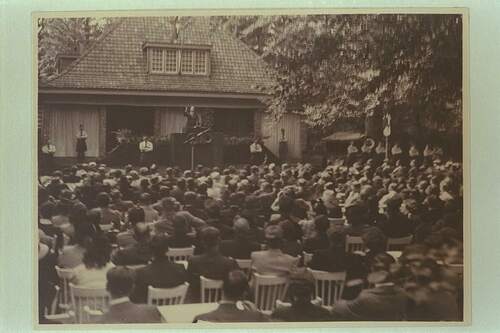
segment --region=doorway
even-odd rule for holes
[[[154,136],[154,109],[142,107],[116,106],[107,107],[106,132],[106,151],[109,152],[119,144],[116,138],[116,131],[123,129],[130,130],[132,137],[150,136]]]

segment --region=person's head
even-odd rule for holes
[[[83,130],[84,128],[83,124],[80,124],[79,127],[80,130]]]
[[[174,235],[178,236],[182,236],[187,234],[189,231],[189,224],[185,215],[177,213],[176,213],[173,218],[173,223]]]
[[[143,136],[143,141],[147,141],[148,137],[147,136]]]
[[[279,225],[270,225],[266,227],[265,232],[265,236],[266,242],[267,244],[270,249],[280,249],[283,243],[283,230],[281,226]]]
[[[74,229],[73,242],[78,245],[84,247],[86,247],[91,240],[95,235],[96,234],[96,230],[92,225],[91,223],[87,222],[81,222],[74,225]]]
[[[138,207],[133,207],[129,209],[128,214],[128,219],[129,223],[133,226],[138,223],[146,221],[145,220],[145,214],[143,209]]]
[[[385,253],[377,253],[373,258],[370,264],[370,272],[367,277],[368,282],[375,284],[378,283],[384,283],[392,281],[391,270],[391,265],[393,264],[394,260],[389,254]]]
[[[214,251],[218,250],[218,248],[220,241],[220,233],[218,229],[214,227],[206,227],[201,230],[201,236],[200,234],[201,242],[206,250],[209,251]]]
[[[170,213],[175,212],[179,210],[179,203],[175,198],[171,197],[167,197],[163,199],[162,199],[161,203],[163,211],[166,213]]]
[[[314,286],[312,282],[306,279],[291,279],[289,286],[289,292],[292,303],[292,306],[298,306],[305,305],[310,303],[313,295],[314,290]]]
[[[231,270],[228,274],[223,281],[223,298],[229,301],[233,301],[244,300],[245,296],[249,289],[248,280],[246,275],[243,271],[239,270]]]
[[[53,217],[56,210],[56,205],[50,202],[46,202],[40,207],[39,211],[40,217],[44,219],[50,219]]]
[[[110,260],[111,252],[112,248],[108,239],[104,234],[98,234],[90,241],[87,247],[83,257],[83,261],[84,265],[88,268],[101,268],[105,266]]]
[[[379,228],[375,227],[371,227],[366,230],[363,234],[362,239],[366,247],[369,251],[374,253],[385,252],[387,244],[387,239],[383,232]]]
[[[110,197],[107,193],[103,192],[102,192],[98,194],[96,200],[97,206],[101,208],[107,208],[110,202]]]
[[[366,223],[366,211],[361,205],[357,204],[356,204],[352,206],[351,206],[346,209],[346,217],[348,222],[353,226],[360,226]]]
[[[290,195],[283,194],[279,200],[278,202],[280,214],[284,216],[289,216],[291,213],[294,205],[294,201]]]
[[[192,116],[196,115],[195,114],[195,107],[193,106],[192,105],[189,109],[189,114]]]
[[[250,226],[248,220],[245,218],[241,217],[237,217],[234,221],[233,226],[234,233],[236,237],[239,237],[247,235],[250,230]]]
[[[134,286],[135,274],[134,270],[124,266],[118,266],[112,268],[107,272],[106,277],[107,278],[106,289],[109,293],[113,299],[129,296]]]
[[[163,259],[167,258],[166,255],[169,249],[169,245],[167,236],[163,234],[158,234],[153,236],[150,242],[151,252],[152,250],[153,257],[155,260],[159,259]]]
[[[134,225],[133,230],[133,238],[139,243],[145,243],[149,241],[150,239],[150,230],[147,224],[143,222],[139,222]]]
[[[151,203],[151,195],[148,193],[143,193],[140,195],[139,202],[142,206],[149,206]]]

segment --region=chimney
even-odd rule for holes
[[[56,62],[57,74],[59,74],[65,70],[69,65],[79,57],[79,54],[58,54],[56,57]]]

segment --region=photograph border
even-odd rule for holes
[[[32,263],[33,267],[32,286],[33,303],[32,312],[32,327],[37,330],[62,330],[69,329],[74,330],[125,329],[202,329],[209,328],[213,329],[284,328],[344,328],[349,327],[364,328],[371,327],[375,328],[386,327],[437,327],[471,326],[472,320],[471,231],[471,196],[470,103],[470,42],[469,9],[465,7],[354,7],[334,8],[330,7],[320,8],[245,8],[239,9],[229,8],[195,9],[97,10],[85,11],[81,10],[63,11],[35,11],[31,13],[32,22],[32,130],[35,134],[37,129],[38,95],[38,86],[37,73],[38,69],[37,58],[38,43],[37,36],[37,20],[41,18],[72,17],[139,17],[148,16],[152,17],[165,16],[219,16],[242,15],[303,15],[326,14],[462,14],[462,117],[463,175],[464,233],[463,237],[464,249],[464,298],[463,321],[445,322],[424,321],[420,322],[402,321],[365,321],[289,322],[249,323],[216,323],[178,324],[174,323],[148,324],[38,324],[38,287],[37,242],[37,220],[38,212],[37,208],[38,164],[37,154],[38,140],[37,135],[33,135],[32,150],[33,172],[32,176],[34,201],[33,207],[32,240]]]

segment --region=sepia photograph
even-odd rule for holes
[[[336,13],[325,11],[247,15],[165,15],[153,12],[142,16],[69,13],[55,16],[48,12],[34,14],[37,145],[37,228],[33,228],[38,255],[35,281],[37,326],[96,324],[183,324],[191,328],[204,323],[322,323],[325,328],[341,323],[389,322],[404,326],[422,322],[463,324],[469,316],[467,303],[468,239],[468,192],[463,165],[468,164],[466,66],[467,11],[451,11]]]

